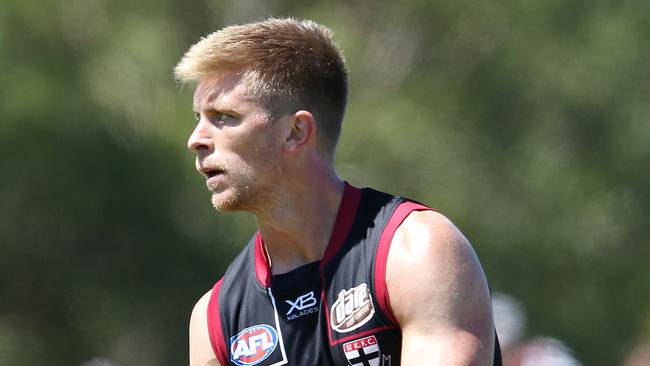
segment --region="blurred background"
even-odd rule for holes
[[[193,157],[184,146],[194,123],[190,89],[177,86],[171,70],[188,47],[206,34],[227,25],[274,16],[308,17],[331,27],[345,52],[351,75],[351,96],[337,158],[338,173],[352,184],[373,187],[426,202],[451,218],[469,238],[482,260],[494,294],[509,365],[649,365],[650,317],[650,71],[650,4],[647,0],[493,1],[442,0],[432,1],[304,1],[56,0],[45,1],[3,0],[0,4],[0,354],[0,365],[158,366],[187,364],[187,324],[193,304],[218,278],[255,229],[253,218],[244,214],[214,214],[204,182],[193,169]],[[563,361],[529,361],[521,354],[551,347],[566,355]]]

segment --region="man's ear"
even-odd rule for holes
[[[289,122],[291,128],[285,140],[283,148],[285,152],[291,153],[295,152],[315,138],[316,134],[316,122],[314,117],[309,111],[300,110],[288,117],[292,119]]]

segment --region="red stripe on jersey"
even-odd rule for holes
[[[351,229],[354,222],[361,197],[361,189],[353,186],[345,182],[344,190],[333,231],[329,242],[320,264],[320,270],[322,287],[321,298],[322,304],[324,305],[328,331],[328,338],[331,345],[332,343],[332,330],[330,326],[329,311],[325,290],[327,287],[325,280],[324,269],[326,264],[333,258],[343,245]]]
[[[361,197],[361,190],[345,182],[345,185],[343,194],[332,234],[320,265],[321,271],[322,271],[327,263],[332,259],[342,246],[349,233],[354,221]]]
[[[386,272],[387,260],[390,247],[395,232],[409,214],[414,211],[429,210],[433,209],[415,202],[403,202],[396,209],[383,231],[379,241],[375,265],[375,294],[377,298],[379,307],[381,311],[397,328],[399,325],[392,311],[389,295],[386,283]]]
[[[269,262],[261,234],[258,230],[256,235],[255,242],[255,269],[256,277],[259,283],[266,288],[269,288],[271,285],[271,280],[272,276]]]
[[[228,359],[225,342],[222,330],[221,323],[218,298],[221,285],[222,285],[223,277],[214,285],[208,305],[207,314],[207,322],[210,341],[213,350],[218,360],[221,365],[228,365],[227,361]]]

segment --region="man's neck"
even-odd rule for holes
[[[339,207],[343,196],[344,184],[334,173],[326,177],[314,177],[317,179],[305,179],[298,184],[294,184],[281,195],[281,202],[268,212],[256,213],[256,219],[272,264],[271,269],[273,274],[285,273],[305,264],[313,262],[321,259],[328,245],[335,223]]]

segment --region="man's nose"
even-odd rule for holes
[[[208,127],[203,118],[201,118],[194,129],[188,140],[188,149],[193,152],[196,153],[203,150],[212,150],[213,146],[211,136]]]

